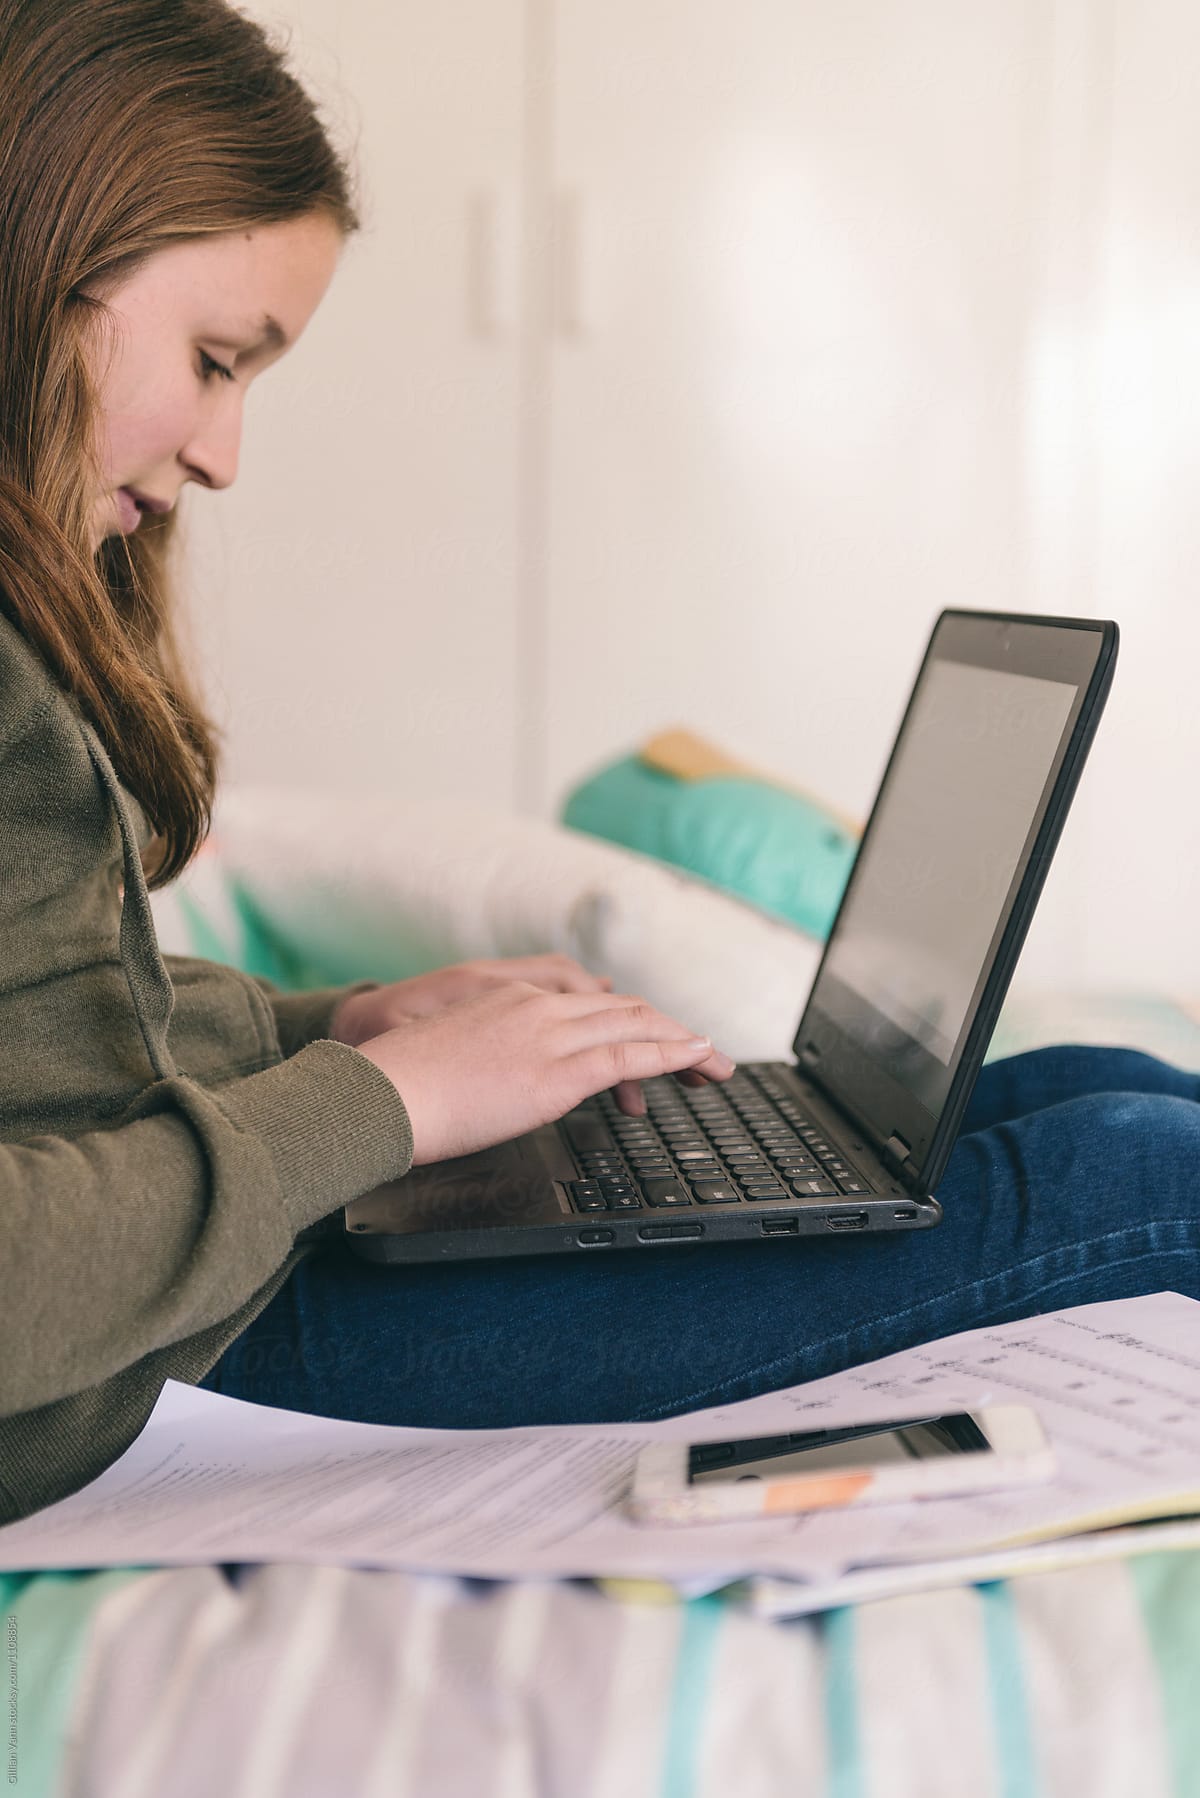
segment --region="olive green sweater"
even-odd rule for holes
[[[195,1383],[266,1305],[313,1244],[296,1238],[362,1192],[409,1171],[412,1128],[404,1104],[382,1073],[357,1050],[321,1036],[345,988],[292,996],[226,966],[159,953],[139,854],[151,836],[145,815],[121,785],[97,736],[12,624],[0,613],[0,1523],[14,1521],[88,1483],[123,1452],[143,1428],[166,1378]]]

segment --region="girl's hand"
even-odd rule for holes
[[[520,980],[550,992],[610,992],[613,983],[608,976],[594,976],[570,957],[556,952],[535,956],[467,961],[346,997],[334,1012],[328,1035],[352,1047],[416,1017],[424,1016],[509,981]]]
[[[690,1030],[634,995],[601,992],[547,991],[529,982],[509,978],[354,1046],[383,1072],[403,1099],[413,1127],[414,1167],[462,1156],[512,1139],[559,1118],[587,1098],[608,1088],[637,1090],[640,1080],[690,1069],[721,1081],[731,1075],[735,1064],[705,1041],[694,1044]]]
[[[351,995],[335,1010],[329,1031],[330,1037],[354,1047],[393,1028],[509,981],[521,980],[550,992],[611,992],[611,977],[593,975],[572,958],[559,952],[526,957],[471,960],[380,987],[372,991]],[[618,1082],[613,1091],[619,1107],[630,1115],[645,1115],[645,1104],[638,1081]],[[697,1088],[706,1084],[705,1076],[686,1071],[679,1076],[683,1083]]]

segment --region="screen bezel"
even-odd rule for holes
[[[913,1457],[919,1459],[943,1459],[955,1454],[995,1453],[994,1446],[978,1422],[979,1413],[940,1411],[897,1421],[891,1420],[822,1431],[797,1432],[765,1437],[732,1439],[727,1442],[693,1444],[688,1447],[686,1480],[689,1487],[713,1481],[717,1476],[813,1450],[858,1442],[869,1444],[883,1438],[923,1428],[937,1431],[946,1443],[942,1456]],[[874,1471],[879,1465],[866,1450],[866,1458],[854,1464],[854,1470]],[[803,1473],[803,1468],[787,1469],[784,1477],[795,1477]]]
[[[792,1045],[800,1074],[815,1085],[871,1139],[878,1152],[890,1160],[907,1186],[924,1194],[931,1192],[944,1170],[1024,940],[1111,683],[1119,637],[1115,622],[947,609],[935,623]],[[839,982],[822,997],[822,987],[832,979],[826,967],[887,796],[899,751],[930,666],[938,659],[1070,682],[1078,687],[1062,737],[1022,850],[950,1062],[940,1111],[932,1111],[844,1031],[826,1008],[829,999],[851,997],[873,1022],[881,1016]]]

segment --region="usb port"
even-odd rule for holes
[[[799,1234],[799,1222],[798,1218],[784,1216],[761,1219],[761,1227],[763,1235]]]
[[[907,1221],[915,1219],[918,1213],[915,1206],[896,1208],[894,1211],[894,1218],[898,1220]]]
[[[828,1227],[833,1229],[856,1230],[868,1227],[868,1214],[864,1211],[833,1213],[828,1214],[826,1220]]]

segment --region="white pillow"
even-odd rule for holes
[[[241,915],[214,836],[210,835],[179,879],[149,894],[158,945],[164,955],[197,956],[246,968],[250,960],[245,923]]]
[[[456,801],[400,799],[383,793],[349,796],[345,792],[247,787],[228,791],[218,800],[211,843],[222,874],[288,948],[319,967],[330,982],[400,978],[408,973],[464,960],[563,951],[595,973],[612,975],[615,991],[637,993],[738,1060],[786,1058],[821,950],[802,933],[651,858],[561,826]],[[194,875],[211,881],[211,861]],[[172,922],[164,893],[163,921]]]

